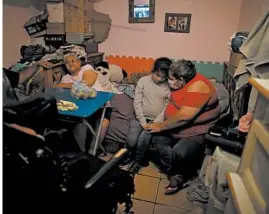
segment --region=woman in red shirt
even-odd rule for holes
[[[196,173],[201,163],[204,156],[204,151],[205,147],[204,142],[204,135],[208,132],[209,128],[213,126],[217,120],[220,114],[220,107],[217,92],[213,84],[204,76],[196,72],[195,65],[190,61],[180,60],[172,63],[169,70],[169,77],[168,81],[172,91],[171,94],[171,98],[164,114],[164,122],[151,124],[148,129],[153,135],[152,144],[153,150],[160,160],[160,168],[170,176],[170,185],[166,189],[165,193],[170,194],[174,193],[181,189],[188,178]]]

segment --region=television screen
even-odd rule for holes
[[[134,18],[145,18],[149,17],[149,5],[135,5],[134,8]]]

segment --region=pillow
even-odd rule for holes
[[[119,91],[125,93],[129,98],[134,99],[135,94],[135,90],[136,86],[133,84],[118,84],[117,87]]]
[[[103,75],[109,75],[109,79],[111,82],[120,83],[127,77],[127,75],[126,71],[119,66],[114,64],[109,64],[108,62],[104,61],[99,61],[95,66],[95,70],[102,74]]]

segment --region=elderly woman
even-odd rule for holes
[[[99,91],[103,91],[103,89],[99,80],[97,72],[95,72],[92,66],[88,64],[81,66],[82,62],[79,57],[76,53],[70,53],[64,56],[64,61],[66,68],[69,73],[63,76],[62,80],[61,78],[61,83],[55,85],[58,87],[65,88],[72,88],[72,83],[73,85],[74,81],[79,81],[84,80],[87,84],[89,87],[93,87],[95,89]]]
[[[214,86],[207,78],[196,72],[195,65],[190,61],[180,60],[172,63],[169,70],[169,77],[168,82],[171,89],[171,98],[164,115],[164,122],[158,123],[153,123],[148,129],[151,133],[155,133],[152,140],[153,151],[157,154],[160,160],[160,168],[168,174],[170,178],[170,183],[166,188],[165,194],[171,194],[176,192],[181,189],[188,178],[196,173],[200,165],[203,158],[205,146],[204,143],[204,134],[208,132],[209,128],[212,127],[217,120],[220,114],[220,107],[217,92]]]
[[[72,84],[76,81],[80,81],[82,80],[86,82],[88,86],[93,88],[98,91],[106,91],[102,86],[99,79],[97,72],[95,72],[92,66],[88,64],[81,66],[82,62],[82,61],[76,53],[70,53],[64,56],[64,61],[66,68],[69,73],[63,76],[61,80],[61,83],[55,85],[56,87],[63,88],[72,88]],[[76,139],[79,145],[81,150],[84,151],[86,150],[86,145],[85,145],[87,134],[87,129],[84,124],[79,124],[75,127],[74,134]],[[99,143],[102,143],[106,135],[107,129],[108,129],[111,112],[111,108],[107,107],[102,126]]]

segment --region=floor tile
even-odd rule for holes
[[[156,203],[164,205],[166,205],[181,208],[187,210],[191,210],[195,208],[195,205],[191,202],[187,200],[186,195],[186,189],[184,189],[172,195],[165,195],[164,192],[165,187],[169,184],[169,181],[165,179],[161,179],[158,191],[158,195],[157,198]]]
[[[150,162],[149,166],[147,167],[142,168],[139,172],[140,175],[145,175],[157,178],[160,178],[160,174],[161,175],[157,168],[154,164]]]
[[[163,173],[160,173],[160,178],[165,179],[167,179],[167,175]]]
[[[160,205],[156,204],[155,207],[154,214],[188,214],[188,211],[175,207],[166,206],[164,205]]]
[[[160,179],[147,176],[140,175],[136,175],[135,178],[135,193],[133,198],[147,201],[151,202],[155,202],[159,184],[160,183]]]
[[[186,214],[205,214],[206,213],[202,208],[198,207],[197,207],[193,209]]]
[[[154,209],[154,204],[149,202],[141,201],[133,199],[133,206],[131,210],[132,211],[136,214],[152,214]],[[123,204],[119,206],[117,211],[116,214],[123,214],[125,209],[124,204]]]

